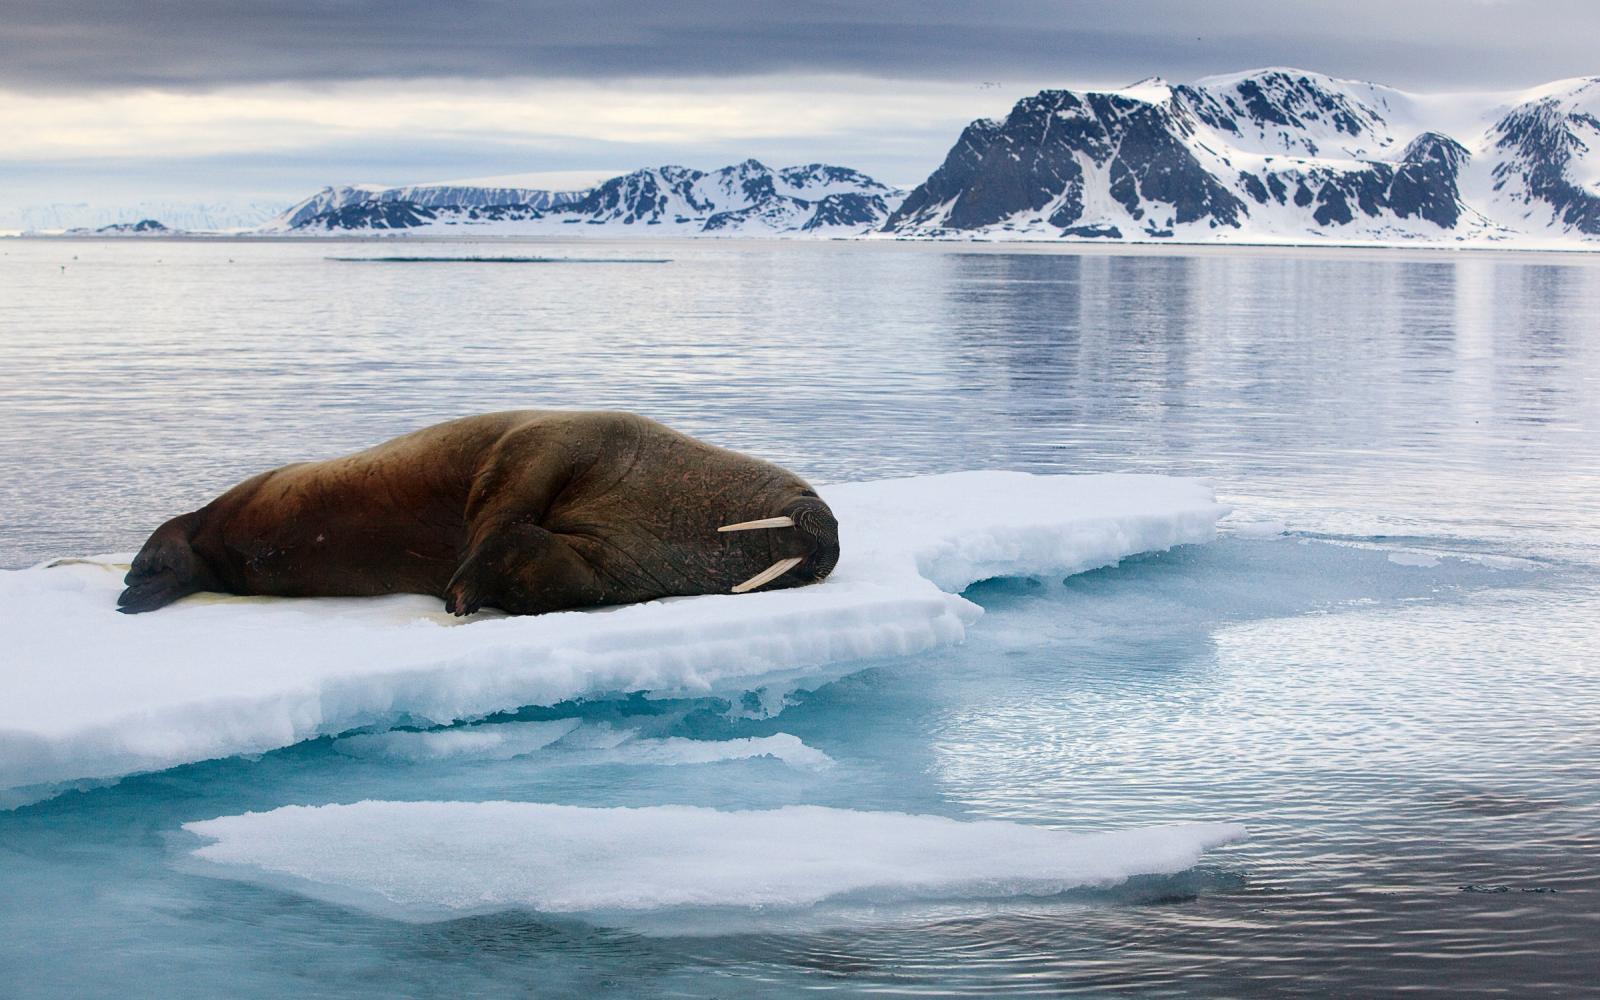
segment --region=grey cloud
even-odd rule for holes
[[[1037,79],[1126,81],[1155,72],[1177,79],[1268,64],[1287,64],[1407,86],[1501,86],[1600,72],[1592,40],[1600,34],[1600,6],[1588,0],[1529,3],[1487,0],[1351,0],[1347,3],[1155,0],[1122,3],[1019,0],[979,3],[934,0],[785,4],[708,0],[680,3],[553,3],[536,0],[415,0],[318,2],[296,0],[193,2],[108,0],[0,1],[0,85],[41,91],[145,87],[204,89],[247,83],[437,77],[481,79],[537,77],[598,79],[834,72],[912,79],[974,80]]]

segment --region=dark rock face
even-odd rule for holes
[[[154,219],[143,219],[133,223],[119,223],[101,227],[94,232],[102,234],[155,233],[170,232],[167,226]]]
[[[1492,129],[1496,149],[1504,153],[1506,158],[1493,169],[1496,191],[1506,190],[1512,182],[1519,182],[1523,202],[1543,201],[1562,225],[1590,235],[1600,235],[1600,196],[1573,182],[1569,169],[1578,156],[1595,153],[1583,139],[1600,140],[1600,119],[1589,113],[1566,109],[1553,97],[1512,109]],[[1590,81],[1584,89],[1600,88],[1600,80]]]
[[[930,220],[939,207],[949,205],[940,222],[954,231],[976,229],[1049,208],[1049,225],[1064,229],[1073,228],[1083,215],[1085,200],[1085,162],[1110,173],[1109,195],[1150,228],[1208,218],[1215,225],[1238,226],[1240,200],[1212,178],[1179,139],[1187,130],[1172,103],[1152,104],[1116,95],[1047,91],[1019,102],[1004,122],[978,121],[969,126],[938,170],[884,224],[889,232]]]
[[[1358,218],[1381,219],[1389,216],[1424,219],[1443,229],[1454,228],[1463,210],[1457,183],[1460,169],[1471,156],[1458,142],[1437,133],[1424,133],[1409,144],[1398,166],[1383,162],[1368,162],[1353,170],[1288,166],[1261,176],[1245,172],[1239,174],[1240,183],[1258,204],[1286,204],[1289,183],[1294,185],[1293,203],[1297,207],[1312,207],[1312,220],[1318,227],[1348,226]]]
[[[1193,133],[1188,116],[1173,102],[1157,105],[1100,95],[1091,95],[1091,104],[1106,133],[1101,141],[1108,146],[1119,132],[1120,142],[1110,160],[1111,194],[1136,219],[1142,219],[1147,208],[1153,216],[1161,205],[1171,205],[1172,212],[1161,224],[1168,226],[1206,220],[1214,227],[1224,225],[1237,228],[1245,211],[1242,201],[1216,180],[1199,162],[1182,139]]]
[[[347,230],[382,229],[402,229],[423,225],[437,218],[437,211],[408,202],[394,201],[375,201],[331,210],[310,217],[295,228],[300,229]]]
[[[668,194],[677,194],[695,211],[710,212],[715,206],[697,196],[693,183],[702,176],[699,171],[678,166],[665,166],[655,170],[641,170],[609,180],[592,190],[584,197],[558,209],[562,214],[586,217],[584,221],[617,222],[627,225],[638,223],[660,222],[667,218]]]
[[[1428,132],[1417,137],[1407,148],[1388,188],[1388,205],[1401,218],[1418,216],[1446,229],[1453,228],[1459,219],[1462,208],[1458,186],[1459,171],[1471,156],[1457,141],[1438,133]]]
[[[818,163],[784,168],[778,172],[778,177],[788,186],[800,188],[816,185],[846,185],[857,188],[866,193],[888,196],[896,193],[894,189],[857,170],[850,168]]]
[[[1091,226],[1072,227],[1063,231],[1062,235],[1066,237],[1122,239],[1122,231],[1115,226],[1093,225]]]
[[[809,231],[833,227],[874,227],[888,217],[889,211],[883,197],[879,195],[855,194],[830,194],[817,202],[812,217],[800,228]]]
[[[979,121],[968,127],[942,167],[885,222],[891,232],[928,215],[927,208],[950,205],[941,222],[950,229],[971,230],[1051,207],[1048,224],[1066,230],[1075,227],[1083,215],[1085,200],[1085,162],[1108,171],[1109,195],[1150,231],[1204,218],[1214,225],[1238,226],[1241,201],[1209,175],[1179,138],[1188,131],[1174,103],[1153,104],[1116,95],[1047,91],[1019,102],[1004,122]]]
[[[921,185],[914,189],[897,210],[886,222],[885,229],[898,229],[908,224],[913,225],[931,221],[941,204],[961,199],[980,171],[984,155],[1002,129],[1001,123],[990,119],[979,119],[966,127],[940,167]]]

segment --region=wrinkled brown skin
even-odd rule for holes
[[[439,596],[452,613],[465,615],[490,606],[516,615],[643,601],[667,596],[723,593],[783,558],[804,556],[804,562],[761,589],[795,587],[825,578],[838,560],[836,522],[805,480],[773,464],[712,446],[632,413],[529,410],[485,414],[435,425],[342,458],[290,465],[247,479],[197,511],[170,520],[154,532],[132,564],[118,607],[129,614],[153,610],[196,591],[285,596],[363,596],[410,592]],[[807,527],[717,533],[719,525],[807,511]]]

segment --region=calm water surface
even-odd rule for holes
[[[1060,581],[995,581],[967,593],[989,611],[964,646],[909,660],[882,660],[793,696],[778,715],[754,719],[718,699],[617,699],[523,710],[523,719],[579,714],[647,734],[714,739],[792,732],[840,763],[814,775],[765,759],[680,767],[574,764],[546,758],[404,765],[349,758],[319,740],[260,757],[200,763],[0,814],[0,992],[21,996],[531,995],[718,996],[838,994],[1569,995],[1600,980],[1600,304],[1600,261],[1581,256],[1268,251],[1164,252],[736,242],[410,244],[408,254],[610,258],[616,263],[350,263],[326,257],[393,254],[392,244],[20,241],[0,241],[0,565],[137,547],[152,526],[266,466],[335,455],[450,416],[520,406],[627,407],[827,482],[986,467],[1062,472],[1133,470],[1212,477],[1241,523],[1282,520],[1287,535],[1231,530],[1218,542]],[[835,922],[681,917],[671,928],[605,928],[516,914],[414,926],[182,870],[183,822],[253,809],[367,798],[512,798],[597,805],[681,802],[734,808],[802,802],[1016,820],[1082,830],[1195,820],[1244,821],[1252,836],[1184,875],[1023,904],[953,903],[909,916],[863,913]]]

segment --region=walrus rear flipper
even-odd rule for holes
[[[118,611],[131,614],[154,610],[205,588],[198,579],[196,558],[189,541],[189,522],[192,515],[185,515],[169,521],[152,534],[133,561],[124,582],[128,586],[118,598]]]

